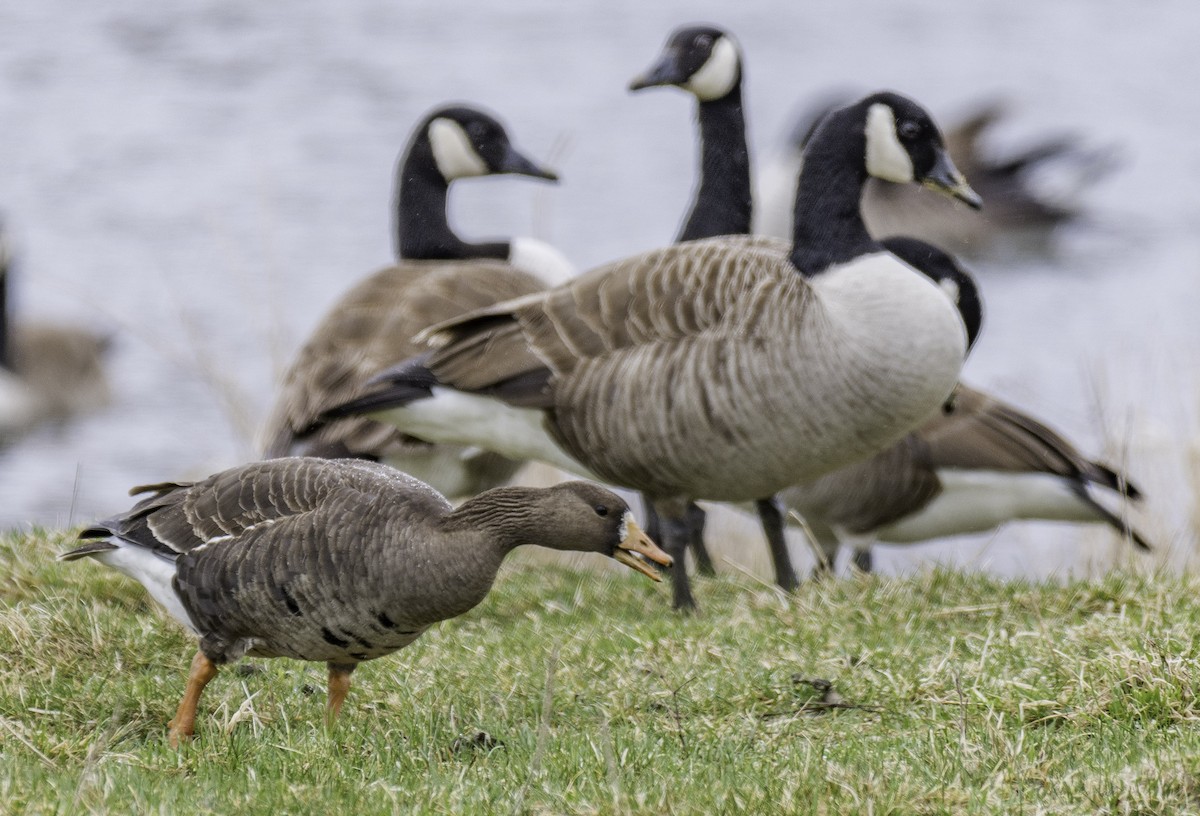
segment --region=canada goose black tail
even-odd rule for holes
[[[1085,481],[1076,481],[1072,483],[1072,488],[1083,501],[1095,510],[1098,516],[1120,533],[1122,537],[1130,541],[1140,550],[1149,551],[1153,549],[1147,540],[1123,518],[1097,501],[1088,491],[1089,483]]]
[[[426,364],[429,355],[425,354],[408,360],[384,371],[374,377],[368,382],[369,392],[359,397],[324,411],[317,423],[305,431],[309,434],[325,422],[346,417],[373,413],[403,406],[432,396],[432,387],[440,383]]]

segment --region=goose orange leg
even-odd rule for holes
[[[343,704],[351,685],[351,675],[357,664],[336,664],[332,662],[328,664],[328,692],[326,712],[326,721],[328,725],[332,725],[339,715]]]
[[[193,736],[197,705],[204,688],[218,674],[218,667],[199,650],[193,659],[185,691],[174,718],[170,721],[168,735],[170,747],[178,749],[183,741],[187,741]]]

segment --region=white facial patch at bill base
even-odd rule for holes
[[[460,124],[452,119],[442,117],[433,120],[428,127],[428,137],[438,170],[447,182],[460,178],[485,175],[489,173],[489,169],[474,147]]]
[[[866,169],[871,176],[896,183],[905,183],[914,181],[914,170],[910,156],[901,144],[897,135],[894,113],[888,105],[881,103],[874,103],[868,110],[865,130],[866,152]]]
[[[710,101],[722,98],[732,90],[738,78],[738,68],[739,60],[736,46],[726,37],[720,37],[713,44],[709,58],[682,86],[702,101]]]
[[[628,510],[623,515],[622,524],[619,533],[619,542],[624,543],[628,538],[632,526],[636,524],[632,511]]]

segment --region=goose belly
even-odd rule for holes
[[[660,496],[682,495],[711,500],[740,501],[762,497],[864,458],[894,443],[940,408],[957,381],[966,350],[966,331],[955,307],[938,287],[902,264],[874,264],[813,286],[814,295],[793,320],[762,321],[731,337],[714,336],[669,349],[653,349],[609,364],[638,369],[637,387],[614,392],[593,387],[599,398],[569,393],[559,403],[558,413],[565,444],[606,480]],[[589,372],[578,378],[580,391],[611,378],[615,372]]]
[[[1082,500],[1067,480],[1051,474],[953,470],[941,470],[938,475],[943,488],[940,494],[920,511],[879,529],[874,534],[879,541],[899,544],[916,542],[948,536],[989,531],[1011,520],[1029,519],[1088,522],[1102,520],[1095,509]]]

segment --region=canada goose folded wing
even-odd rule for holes
[[[779,281],[781,255],[746,243],[713,239],[669,247],[595,270],[555,290],[486,309],[431,328],[429,338],[437,347],[425,362],[440,382],[464,391],[486,391],[504,381],[543,369],[561,385],[634,363],[644,367],[680,367],[702,342],[747,331],[768,296],[767,287],[754,284],[754,279]],[[796,294],[808,292],[803,280],[793,272]],[[548,396],[543,408],[555,405]]]
[[[1089,461],[1066,439],[1042,423],[1015,407],[966,386],[959,385],[951,414],[930,420],[919,432],[930,458],[938,467],[996,471],[1037,472],[1097,482],[1119,490],[1117,475],[1108,468]]]
[[[285,456],[297,438],[303,438],[309,452],[341,446],[343,456],[369,452],[375,456],[418,443],[393,428],[361,417],[346,418],[314,430],[313,425],[324,410],[357,397],[364,392],[364,383],[384,365],[416,355],[424,349],[412,338],[428,326],[460,314],[495,303],[498,298],[506,300],[540,290],[542,285],[532,276],[518,271],[500,260],[472,259],[465,261],[405,261],[374,274],[349,291],[331,313],[337,316],[320,326],[301,351],[282,384],[275,415],[268,427],[276,430],[267,447],[267,457]]]

